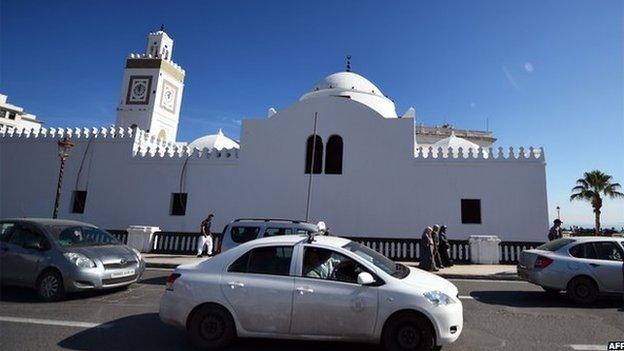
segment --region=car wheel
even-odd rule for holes
[[[556,296],[558,296],[561,291],[560,289],[544,287],[541,288],[549,295]]]
[[[428,320],[422,316],[414,314],[401,314],[390,320],[384,329],[382,339],[384,348],[389,351],[397,351],[412,350],[416,351],[427,350],[435,350],[435,334],[433,329]]]
[[[233,319],[229,312],[224,307],[213,305],[208,305],[202,307],[192,315],[189,326],[189,330],[192,343],[198,348],[211,350],[221,348],[226,346],[232,342],[236,335],[235,326]]]
[[[50,270],[45,272],[38,278],[36,288],[37,288],[37,292],[41,300],[48,301],[48,302],[57,301],[61,300],[65,295],[65,291],[61,274],[54,270]]]
[[[583,304],[588,304],[594,302],[597,298],[599,293],[598,288],[594,282],[590,279],[586,277],[578,277],[573,279],[568,283],[566,291],[567,295],[576,303]]]

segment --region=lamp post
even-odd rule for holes
[[[557,219],[561,220],[560,219],[560,207],[558,206],[556,207],[557,213]]]
[[[69,137],[65,137],[61,140],[59,140],[57,144],[58,148],[58,155],[60,159],[60,167],[58,177],[58,182],[57,184],[55,201],[53,214],[52,218],[56,219],[58,216],[58,210],[60,194],[62,185],[62,181],[65,163],[66,159],[69,157],[69,153],[74,144]]]

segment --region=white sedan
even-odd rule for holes
[[[161,300],[159,315],[163,322],[186,329],[197,347],[208,349],[224,347],[236,337],[258,337],[292,339],[346,341],[381,343],[387,350],[432,350],[455,341],[463,330],[463,310],[456,287],[447,280],[421,270],[395,263],[373,250],[344,238],[323,236],[287,235],[250,241],[215,257],[196,264],[180,266],[168,278],[166,290]]]
[[[575,302],[584,304],[594,302],[600,293],[613,294],[624,293],[624,238],[596,237],[575,237],[554,240],[544,244],[532,250],[526,250],[521,253],[517,270],[520,277],[532,283],[543,287],[547,292],[558,293],[564,289],[568,296]]]

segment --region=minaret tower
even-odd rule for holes
[[[145,54],[130,54],[126,62],[122,84],[120,101],[117,111],[116,125],[120,127],[137,127],[150,133],[165,141],[174,142],[176,139],[182,95],[184,84],[185,71],[172,61],[173,47],[173,41],[165,31],[164,26],[161,26],[160,30],[149,34]]]

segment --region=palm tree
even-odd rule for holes
[[[570,201],[577,200],[582,200],[589,201],[592,205],[595,216],[595,235],[600,235],[600,217],[602,205],[602,199],[601,195],[612,199],[617,198],[624,198],[624,193],[622,193],[620,184],[611,182],[612,176],[606,174],[598,170],[589,171],[584,173],[584,177],[577,180],[576,182],[576,186],[572,188],[572,193],[570,197]]]

